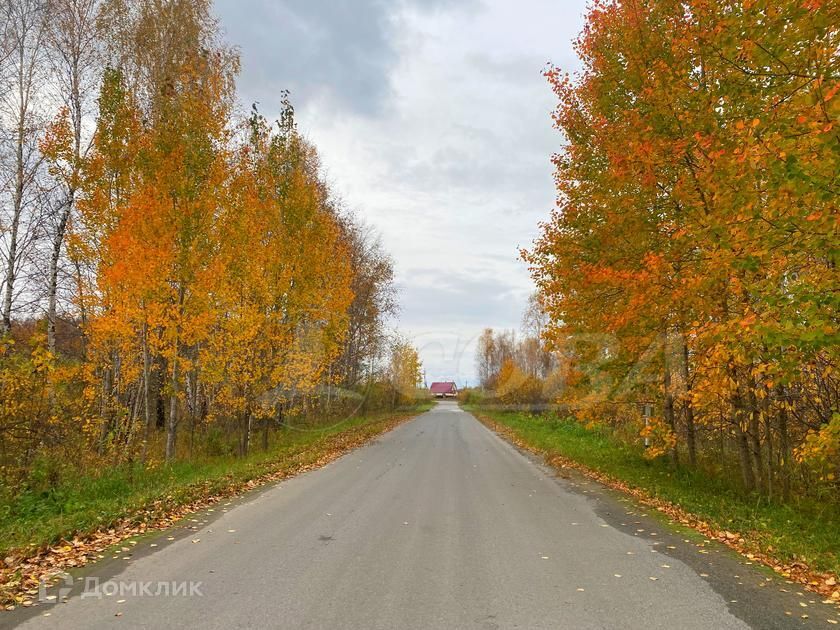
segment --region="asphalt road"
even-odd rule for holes
[[[718,546],[698,544],[596,484],[575,478],[561,479],[509,445],[449,401],[327,466],[195,516],[179,528],[144,540],[116,559],[110,558],[74,577],[75,590],[98,579],[100,586],[61,604],[46,604],[0,617],[0,625],[22,622],[24,628],[344,628],[373,629],[496,628],[754,628],[825,627],[835,611]]]

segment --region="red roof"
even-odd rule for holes
[[[456,386],[454,382],[435,382],[431,384],[430,390],[432,394],[436,394],[455,393],[457,390]]]

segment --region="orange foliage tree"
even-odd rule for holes
[[[645,0],[599,0],[593,3],[577,46],[584,69],[574,77],[551,67],[546,74],[560,102],[553,117],[567,143],[555,160],[559,204],[533,248],[524,253],[553,324],[545,335],[569,359],[576,386],[566,390],[566,401],[606,422],[637,417],[640,403],[653,403],[675,440],[669,451],[676,460],[682,452],[695,464],[702,432],[706,446],[732,444],[746,489],[788,496],[794,448],[811,433],[823,435],[837,407],[837,232],[838,116],[840,112],[840,9],[835,3]]]

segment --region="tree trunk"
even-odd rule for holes
[[[193,413],[188,413],[189,425],[189,438],[188,457],[190,460],[193,456],[195,439],[196,418]]]
[[[153,415],[151,409],[149,377],[150,379],[150,355],[148,345],[148,323],[144,321],[142,329],[142,343],[143,365],[142,380],[143,378],[143,389],[144,421],[145,425],[141,459],[142,464],[146,462],[148,450],[148,445],[152,435],[153,425]]]
[[[113,370],[109,367],[105,367],[102,376],[102,386],[100,406],[100,416],[102,423],[99,444],[99,455],[104,454],[108,439],[108,436],[111,430],[110,398],[112,387]]]
[[[774,447],[773,443],[771,421],[768,408],[764,405],[764,412],[765,438],[767,473],[766,484],[767,494],[768,498],[772,498],[774,491]]]
[[[27,116],[30,110],[29,97],[32,79],[32,74],[27,72],[26,46],[32,43],[27,36],[32,25],[26,21],[26,15],[22,22],[11,26],[20,28],[23,32],[16,33],[18,37],[16,55],[18,64],[18,72],[16,88],[18,101],[16,126],[14,140],[14,189],[12,201],[12,219],[7,229],[9,243],[2,312],[2,321],[0,321],[0,334],[8,333],[11,328],[11,312],[16,276],[20,222],[22,213],[26,178],[26,164],[24,150],[27,132],[26,127]]]
[[[133,461],[132,450],[132,443],[134,439],[134,434],[140,408],[144,388],[144,384],[141,376],[141,380],[138,383],[136,395],[132,407],[132,411],[128,420],[128,425],[126,429],[126,435],[125,442],[126,448],[124,452],[128,454],[128,460]]]
[[[331,363],[328,369],[327,390],[326,413],[329,418],[331,413],[332,391],[332,384],[333,380],[332,373],[332,365]]]
[[[754,383],[751,379],[750,388],[748,393],[749,409],[749,441],[751,453],[757,473],[759,491],[766,492],[767,484],[766,472],[764,466],[764,461],[762,457],[762,452],[760,430],[760,413],[754,388]]]
[[[61,213],[53,240],[49,269],[47,327],[48,349],[54,356],[56,352],[56,342],[55,338],[56,324],[58,268],[61,252],[67,225],[72,207],[74,191],[70,191],[71,196]]]
[[[24,177],[25,168],[23,151],[24,135],[24,118],[26,111],[23,105],[21,105],[20,120],[17,131],[16,144],[15,186],[12,204],[12,219],[8,229],[8,239],[9,245],[5,278],[5,291],[3,299],[2,316],[2,323],[0,323],[0,331],[4,334],[9,332],[11,328],[11,313],[16,277],[16,268],[18,253],[18,241],[21,216],[23,207]]]
[[[262,443],[262,447],[264,451],[268,451],[269,447],[269,432],[271,420],[270,416],[263,419],[263,428]]]
[[[740,414],[736,412],[735,428],[737,448],[738,452],[743,484],[747,492],[752,492],[755,488],[755,477],[750,456],[747,436],[738,417]]]
[[[242,416],[241,425],[240,448],[240,456],[245,457],[249,454],[251,431],[252,415],[250,410],[246,410]]]
[[[664,392],[663,415],[668,426],[676,439],[677,436],[674,405],[674,397],[672,385],[671,360],[669,353],[668,335],[666,333],[664,337],[663,352],[663,382]],[[679,458],[677,441],[675,442],[670,454],[672,460],[675,465],[679,465]]]
[[[689,462],[692,467],[695,467],[697,462],[696,455],[696,436],[695,421],[693,409],[693,404],[691,396],[691,388],[689,364],[689,353],[688,346],[682,333],[680,333],[679,337],[682,348],[682,374],[685,390],[685,398],[683,404],[686,428],[686,439],[688,452]]]
[[[780,385],[777,390],[780,400],[780,408],[778,416],[779,438],[779,452],[781,467],[782,497],[785,502],[790,501],[790,478],[791,474],[790,465],[790,446],[788,428],[788,420],[787,409],[785,408],[786,400],[784,388]]]
[[[170,461],[174,459],[176,452],[176,437],[178,422],[179,385],[178,382],[178,356],[177,351],[173,360],[171,380],[171,391],[170,398],[169,415],[167,424],[165,460]]]
[[[179,396],[179,362],[181,346],[181,339],[180,335],[181,329],[181,324],[180,319],[183,313],[183,307],[185,296],[185,291],[183,286],[179,287],[176,329],[174,344],[174,356],[172,362],[171,389],[170,398],[169,419],[167,425],[166,448],[165,457],[167,462],[175,458],[176,450],[176,437],[179,418],[178,412]]]
[[[755,491],[755,474],[753,468],[747,433],[745,429],[748,419],[742,395],[741,387],[737,370],[731,363],[728,369],[730,378],[735,385],[735,389],[731,401],[733,417],[733,423],[739,460],[744,488],[748,492]]]

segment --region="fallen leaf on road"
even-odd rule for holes
[[[197,539],[192,539],[191,543],[199,543],[201,539],[199,538],[195,538]]]
[[[648,578],[652,581],[657,581],[658,579],[659,578],[655,577],[652,576]]]

